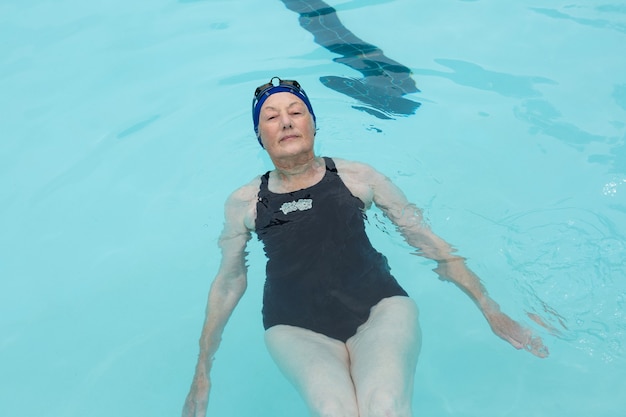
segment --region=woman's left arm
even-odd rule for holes
[[[424,219],[422,211],[413,204],[409,202],[403,192],[386,177],[372,168],[366,165],[362,167],[361,178],[365,179],[371,188],[374,202],[396,226],[409,245],[417,249],[420,256],[436,261],[438,265],[434,270],[442,280],[451,281],[468,295],[482,312],[495,334],[505,340],[518,349],[524,349],[541,358],[549,356],[548,348],[544,346],[540,337],[533,335],[531,331],[512,319],[501,311],[499,306],[490,296],[477,275],[472,272],[467,266],[464,258],[456,254],[456,250],[448,243],[434,233]]]

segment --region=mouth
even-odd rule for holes
[[[286,135],[282,137],[281,136],[280,142],[286,141],[299,137],[298,135],[294,134],[289,134],[291,135]]]

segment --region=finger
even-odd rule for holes
[[[545,358],[549,355],[549,351],[547,347],[543,343],[540,337],[532,337],[528,343],[523,348],[528,351],[534,355],[540,358]]]

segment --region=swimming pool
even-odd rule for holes
[[[317,149],[321,154],[366,161],[387,174],[426,212],[433,229],[457,247],[506,311],[540,332],[552,353],[546,361],[518,352],[496,338],[463,293],[437,280],[429,262],[414,256],[381,215],[370,214],[372,241],[389,259],[394,273],[420,306],[424,341],[416,378],[414,415],[463,416],[621,416],[626,407],[623,391],[626,295],[626,76],[626,3],[464,1],[415,2],[396,0],[330,2],[346,28],[410,70],[419,90],[402,96],[422,105],[412,114],[377,118],[374,107],[322,84],[319,77],[361,78],[355,69],[332,60],[338,56],[319,44],[280,1],[112,1],[101,4],[65,0],[0,3],[2,46],[0,77],[0,415],[15,416],[177,416],[191,381],[208,288],[219,259],[215,242],[222,223],[222,203],[231,190],[271,167],[253,135],[249,108],[252,90],[273,75],[299,79],[314,103],[319,124]],[[228,326],[215,365],[209,415],[306,416],[301,400],[274,367],[263,346],[260,308],[264,261],[258,241],[250,244],[249,289]],[[526,315],[536,314],[555,330],[544,330]]]

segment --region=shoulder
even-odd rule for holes
[[[373,167],[363,162],[351,161],[339,158],[332,158],[334,162],[340,177],[346,186],[354,196],[362,200],[367,209],[375,199],[375,194],[377,185],[384,181],[386,177],[380,173]]]
[[[258,176],[246,184],[238,188],[231,193],[227,199],[225,205],[225,211],[226,221],[243,224],[248,229],[253,230],[256,217],[256,203],[261,182],[261,176]]]
[[[340,176],[346,185],[354,195],[362,199],[367,205],[373,202],[378,206],[383,209],[393,206],[404,206],[408,203],[404,194],[388,177],[369,165],[361,162],[356,162],[333,158]]]
[[[372,166],[362,162],[346,160],[339,158],[332,158],[342,179],[346,178],[355,181],[372,186],[381,181],[386,179],[386,177]]]
[[[227,199],[226,205],[232,204],[233,205],[244,204],[251,201],[256,201],[256,200],[261,182],[261,176],[258,176],[246,184],[238,188],[231,193]]]

